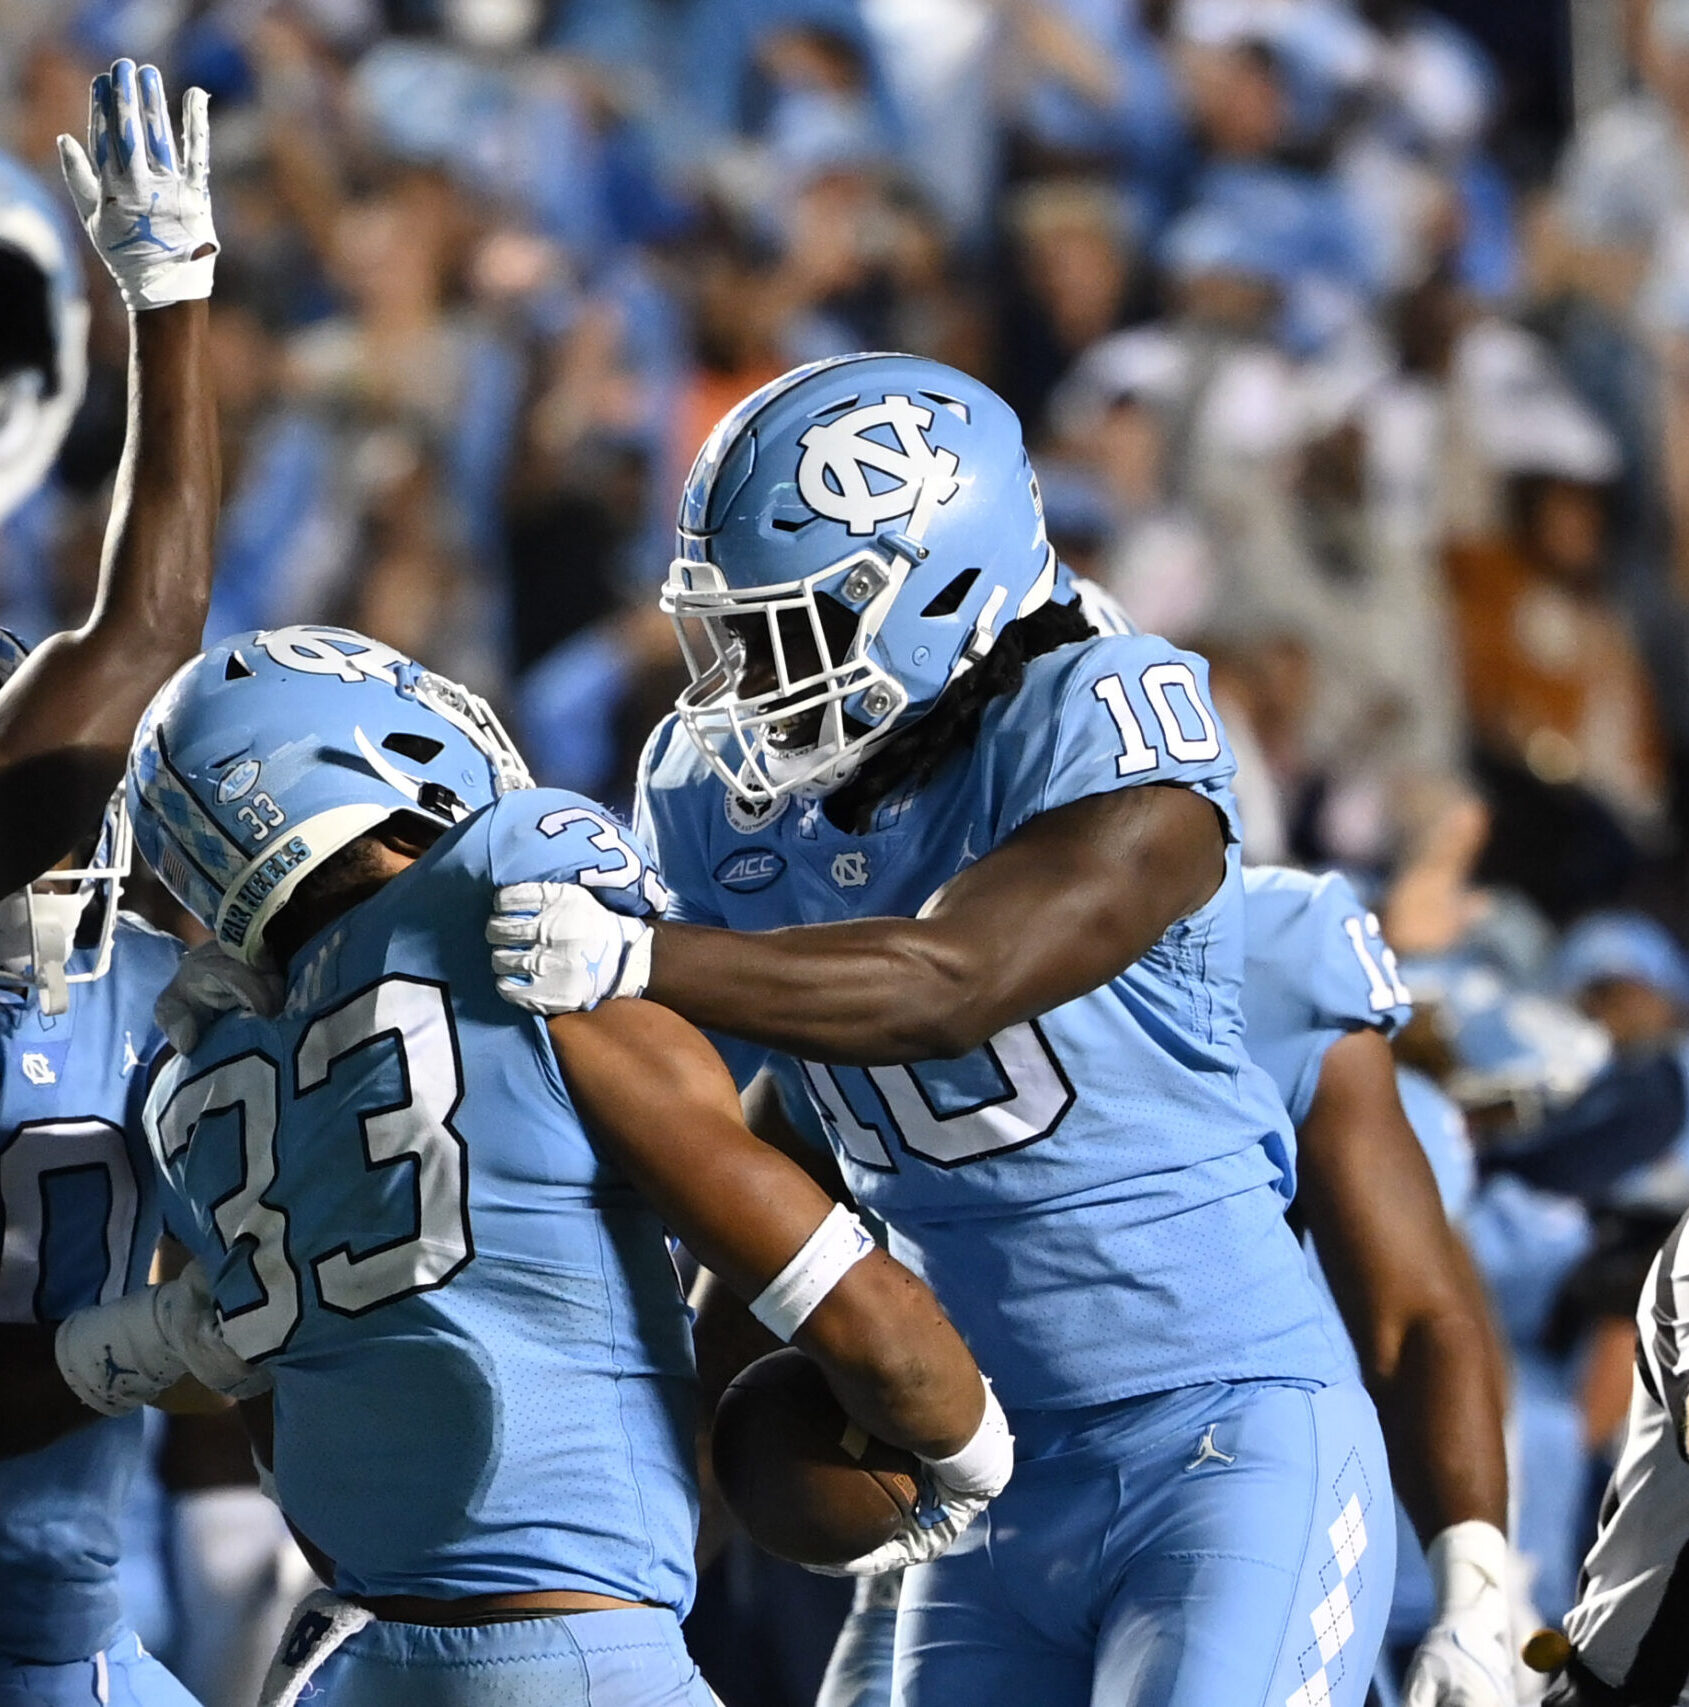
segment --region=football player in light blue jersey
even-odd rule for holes
[[[117,1572],[119,1512],[143,1451],[141,1413],[101,1418],[80,1404],[45,1357],[36,1370],[22,1364],[30,1348],[50,1345],[47,1324],[145,1287],[161,1231],[156,1174],[139,1119],[152,1059],[161,1041],[153,1020],[153,1002],[175,970],[182,945],[118,910],[118,885],[127,863],[127,822],[119,804],[108,818],[100,852],[71,880],[50,879],[0,901],[0,1344],[8,1377],[8,1413],[1,1425],[0,1504],[0,1703],[73,1704],[128,1701],[147,1707],[191,1707],[192,1698],[122,1624]],[[15,637],[0,629],[0,681],[16,670],[26,653]],[[75,938],[91,904],[99,910],[81,947]],[[46,1012],[47,990],[54,992],[60,1011]]]
[[[1386,1038],[1409,1016],[1409,998],[1375,920],[1342,877],[1263,867],[1245,869],[1247,961],[1242,999],[1250,1054],[1269,1071],[1298,1129],[1297,1205],[1337,1283],[1338,1301],[1386,1431],[1395,1483],[1412,1506],[1434,1562],[1438,1595],[1435,1619],[1406,1682],[1406,1707],[1511,1707],[1509,1605],[1502,1581],[1506,1495],[1501,1388],[1481,1293],[1439,1207],[1426,1170],[1469,1195],[1472,1183],[1470,1148],[1448,1142],[1441,1119],[1451,1105],[1416,1075],[1408,1075],[1401,1100]],[[819,1707],[889,1707],[897,1585],[882,1578],[862,1584],[833,1657]],[[1420,1117],[1404,1125],[1405,1101]]]
[[[1503,1438],[1504,1376],[1480,1283],[1450,1221],[1473,1187],[1470,1148],[1445,1128],[1446,1100],[1426,1081],[1397,1072],[1387,1040],[1410,1016],[1410,999],[1379,925],[1344,878],[1266,867],[1245,871],[1248,935],[1243,1002],[1250,1053],[1272,1074],[1297,1130],[1297,1210],[1354,1340],[1356,1354],[1385,1426],[1396,1487],[1427,1551],[1435,1597],[1432,1620],[1403,1684],[1404,1707],[1510,1707],[1514,1699],[1511,1609],[1507,1586],[1507,1481]]]
[[[270,1456],[279,1503],[336,1591],[307,1598],[283,1641],[265,1700],[323,1699],[337,1707],[455,1707],[541,1697],[553,1707],[640,1707],[712,1701],[679,1636],[693,1590],[694,1379],[688,1315],[664,1235],[665,1221],[779,1334],[811,1352],[858,1423],[929,1460],[934,1500],[919,1518],[952,1536],[1006,1480],[1012,1451],[1001,1411],[933,1298],[796,1168],[745,1131],[732,1081],[701,1036],[672,1014],[642,1003],[545,1024],[499,1000],[485,960],[484,923],[498,885],[574,878],[633,914],[666,900],[646,855],[590,801],[528,786],[525,769],[480,700],[379,643],[339,629],[290,628],[230,638],[185,668],[154,702],[136,738],[128,792],[139,844],[162,879],[248,972],[270,973],[270,988],[223,1014],[160,1072],[146,1106],[149,1137],[211,1286],[226,1343],[273,1378]]]
[[[1073,606],[1051,600],[1057,573],[1015,416],[968,376],[916,357],[862,355],[797,370],[749,397],[716,428],[690,474],[666,599],[688,643],[695,679],[644,755],[640,819],[678,904],[657,926],[611,914],[578,886],[507,896],[489,928],[509,998],[554,1012],[639,992],[741,1041],[742,1072],[773,1051],[775,1071],[819,1110],[851,1191],[889,1225],[891,1250],[928,1279],[997,1387],[1018,1438],[1015,1483],[945,1557],[909,1571],[897,1629],[896,1698],[905,1707],[1108,1701],[1123,1707],[1360,1706],[1388,1611],[1395,1533],[1383,1442],[1333,1309],[1314,1283],[1283,1212],[1294,1186],[1291,1130],[1271,1081],[1242,1047],[1243,895],[1229,751],[1208,699],[1204,662],[1149,635],[1097,635]]]

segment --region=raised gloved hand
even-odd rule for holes
[[[485,928],[498,992],[505,1000],[535,1013],[558,1014],[589,1010],[608,998],[641,996],[649,982],[653,941],[650,924],[604,907],[588,889],[574,883],[530,882],[502,887],[496,891],[495,911]]]
[[[1511,1605],[1507,1589],[1507,1541],[1497,1528],[1480,1521],[1468,1521],[1445,1528],[1426,1551],[1436,1592],[1437,1615],[1412,1661],[1403,1689],[1403,1707],[1515,1707]]]
[[[194,1260],[174,1279],[74,1313],[61,1323],[55,1338],[55,1359],[68,1386],[85,1405],[108,1416],[124,1415],[157,1397],[187,1374],[208,1388],[237,1399],[251,1398],[270,1388],[270,1372],[245,1362],[224,1342],[205,1275]]]
[[[285,993],[285,982],[280,974],[253,968],[229,954],[213,940],[184,953],[171,980],[160,993],[154,1004],[154,1020],[180,1054],[190,1053],[219,1016],[230,1011],[272,1017],[279,1012]]]
[[[183,97],[183,143],[179,161],[161,79],[156,68],[123,59],[92,81],[87,149],[66,134],[58,137],[61,164],[77,213],[130,310],[137,312],[210,296],[218,243],[213,225],[209,189],[209,140],[206,91],[190,87]]]
[[[809,1567],[820,1574],[866,1577],[929,1562],[941,1556],[1007,1484],[1013,1471],[1013,1438],[998,1400],[987,1381],[985,1413],[973,1437],[957,1453],[941,1459],[921,1459],[925,1471],[917,1507],[895,1535],[872,1551],[840,1566]]]

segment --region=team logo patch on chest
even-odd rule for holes
[[[935,419],[932,411],[901,395],[888,395],[880,402],[856,408],[837,419],[810,427],[799,441],[805,451],[796,472],[801,499],[820,516],[846,524],[849,534],[866,536],[890,521],[909,516],[908,534],[918,542],[936,511],[960,490],[958,456],[947,448],[933,446],[924,435]]]
[[[753,847],[731,853],[718,864],[713,874],[716,883],[736,892],[751,893],[765,889],[774,883],[786,870],[786,861],[780,854],[768,848]]]
[[[830,870],[831,879],[838,887],[849,889],[863,887],[868,883],[871,874],[868,857],[860,848],[841,852],[834,857]]]
[[[789,797],[761,803],[745,801],[730,791],[724,797],[724,814],[731,828],[742,834],[752,834],[771,825],[781,817],[789,804]]]
[[[64,1068],[68,1045],[56,1044],[22,1050],[19,1057],[19,1069],[27,1082],[39,1088],[56,1085]]]

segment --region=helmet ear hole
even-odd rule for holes
[[[979,568],[969,568],[960,573],[935,595],[922,611],[922,616],[929,618],[946,617],[954,615],[968,595],[980,573]]]
[[[434,738],[402,731],[389,734],[381,741],[381,746],[419,764],[431,763],[444,749],[444,742]]]

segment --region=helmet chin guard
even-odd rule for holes
[[[91,857],[85,865],[54,870],[18,892],[0,899],[0,984],[32,992],[46,1015],[62,1014],[69,1006],[68,985],[95,981],[110,971],[123,882],[130,872],[133,834],[121,792],[113,798]],[[74,971],[68,969],[83,919],[91,903],[101,908],[92,962]]]

